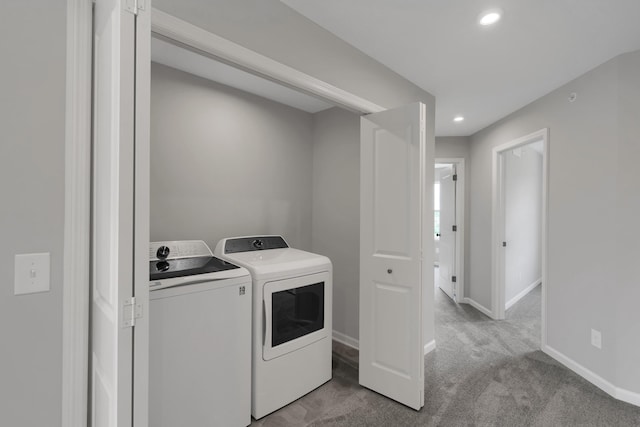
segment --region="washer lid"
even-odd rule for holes
[[[212,273],[236,269],[240,268],[233,264],[213,256],[205,256],[201,257],[182,258],[151,261],[149,263],[149,272],[151,281],[187,276],[192,276],[201,274]]]

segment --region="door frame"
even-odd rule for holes
[[[198,53],[208,55],[219,61],[275,82],[301,91],[360,114],[367,114],[382,111],[386,109],[380,105],[330,84],[233,42],[157,9],[153,8],[151,12],[151,29],[153,36],[172,42],[178,42],[182,47],[194,50]]]
[[[91,0],[67,0],[67,35],[65,128],[65,189],[64,248],[62,346],[62,426],[86,426],[88,418],[88,389],[89,367],[88,361],[89,347],[90,263],[91,205],[92,61],[93,5]]]
[[[455,286],[456,292],[456,303],[464,302],[465,296],[464,292],[465,274],[465,219],[465,159],[458,157],[449,158],[443,157],[436,157],[434,163],[453,164],[456,166],[457,181],[456,182],[456,216],[455,220],[457,228],[456,235],[456,242],[455,259],[456,267],[455,271],[457,279]]]
[[[545,128],[493,148],[492,157],[492,276],[492,315],[494,319],[505,319],[505,293],[504,272],[504,253],[502,246],[505,226],[504,199],[505,178],[504,173],[504,159],[502,154],[509,150],[541,140],[543,144],[542,198],[541,239],[541,271],[542,281],[541,316],[541,348],[545,348],[547,335],[546,326],[547,322],[546,313],[548,278],[547,270],[548,242],[548,191],[549,159],[549,129]]]
[[[89,334],[89,286],[90,262],[89,251],[91,191],[91,150],[92,12],[93,0],[67,0],[67,99],[65,108],[66,126],[65,159],[65,220],[63,306],[62,415],[63,425],[86,425],[89,375],[88,366]],[[223,62],[279,83],[302,91],[359,114],[367,114],[382,111],[387,108],[316,78],[158,10],[152,8],[149,35],[171,40],[209,55]],[[135,220],[137,229],[149,229],[148,212],[145,219],[140,211]],[[136,197],[149,198],[148,184],[145,192],[143,182],[138,181]],[[148,302],[148,289],[136,288],[136,297]],[[148,259],[136,257],[135,263],[143,272],[147,267]],[[145,397],[134,390],[135,405],[146,405]],[[150,111],[137,109],[136,114],[146,120]],[[143,420],[134,415],[135,425],[145,425]],[[134,375],[138,381],[146,374],[137,370]],[[142,82],[147,88],[151,82]],[[135,132],[146,132],[139,129]]]

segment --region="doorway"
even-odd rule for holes
[[[153,9],[153,21],[150,8],[140,8],[114,0],[110,4],[115,12],[108,16],[115,31],[111,34],[118,43],[105,43],[107,48],[120,49],[116,52],[125,56],[127,69],[121,63],[109,62],[109,55],[104,55],[104,68],[114,72],[108,75],[126,76],[126,85],[135,80],[135,98],[132,90],[125,91],[118,105],[113,105],[113,114],[120,114],[123,118],[120,122],[127,126],[127,132],[133,133],[135,152],[128,153],[135,163],[134,171],[116,170],[120,187],[135,194],[135,209],[120,218],[111,210],[105,220],[116,224],[119,218],[128,226],[134,223],[135,244],[130,255],[120,251],[114,251],[114,256],[120,256],[127,268],[135,268],[135,283],[112,297],[113,305],[122,316],[114,316],[106,331],[98,331],[93,337],[114,336],[119,340],[126,339],[135,325],[135,338],[128,341],[136,350],[133,354],[122,346],[103,383],[111,387],[91,394],[101,399],[100,403],[94,403],[93,408],[103,408],[101,419],[122,420],[122,425],[147,424],[147,373],[148,356],[146,352],[148,333],[148,291],[149,169],[149,112],[145,105],[149,100],[150,42],[151,32],[163,39],[170,39],[177,43],[287,86],[296,88],[354,112],[366,114],[383,111],[383,107],[312,77],[161,12]],[[423,178],[425,162],[432,163],[432,157],[420,156],[421,183],[429,184],[420,198],[422,206],[430,188],[430,178]],[[429,135],[429,144],[433,145],[432,108],[429,121],[422,120],[420,136]],[[74,397],[74,403],[87,401],[87,392],[80,390]],[[86,323],[89,315],[86,311],[74,317],[74,323]],[[431,242],[420,235],[426,253],[432,254]],[[120,82],[115,78],[104,85],[104,90],[109,90]],[[86,73],[91,71],[91,58],[85,58]],[[116,149],[117,137],[104,140]],[[113,122],[112,118],[106,116],[102,123],[109,124]],[[81,383],[86,384],[87,372],[83,372]],[[106,345],[104,351],[113,351],[113,345]],[[130,242],[134,239],[127,235],[121,240]],[[421,212],[415,212],[417,218],[425,218]],[[83,24],[92,23],[88,15]],[[414,352],[421,357],[422,347]],[[88,204],[88,196],[79,200]],[[133,63],[136,72],[128,70]],[[421,227],[425,236],[428,229]],[[415,275],[424,271],[416,269]],[[430,284],[430,277],[424,280]],[[105,199],[109,193],[103,192]],[[112,112],[103,108],[103,112]]]
[[[493,200],[492,223],[493,228],[492,249],[493,263],[492,270],[493,318],[498,319],[505,319],[506,311],[541,285],[541,345],[544,346],[546,339],[545,325],[546,289],[547,196],[548,156],[548,129],[544,129],[494,148],[493,153]]]
[[[435,158],[434,175],[434,244],[435,248],[434,259],[434,280],[436,292],[441,291],[456,303],[464,301],[464,187],[465,165],[463,158]]]

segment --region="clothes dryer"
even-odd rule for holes
[[[281,236],[229,237],[218,242],[214,253],[221,258],[245,268],[251,273],[253,290],[252,367],[252,388],[251,411],[254,418],[259,419],[308,393],[331,379],[332,303],[332,263],[327,257],[296,249],[290,247]]]

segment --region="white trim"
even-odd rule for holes
[[[424,355],[426,355],[436,349],[436,343],[435,339],[424,345]]]
[[[465,193],[466,168],[464,158],[435,158],[435,163],[455,164],[458,177],[456,185],[456,223],[457,227],[456,238],[456,243],[455,266],[454,273],[457,277],[457,281],[455,285],[456,289],[456,302],[460,302],[464,301],[465,265]]]
[[[356,339],[342,333],[333,330],[332,333],[333,334],[332,339],[337,342],[354,349],[359,351],[359,341]],[[436,343],[435,339],[424,345],[424,355],[426,355],[432,351],[436,350]]]
[[[575,361],[562,353],[547,345],[542,347],[542,351],[568,368],[588,381],[618,400],[626,402],[636,406],[640,406],[640,393],[633,392],[628,390],[617,387],[613,384]]]
[[[549,143],[549,129],[545,128],[493,148],[492,157],[492,249],[491,253],[492,259],[491,267],[492,299],[492,318],[497,319],[505,319],[505,288],[503,271],[504,257],[504,251],[500,248],[503,240],[504,224],[504,190],[503,185],[504,177],[503,152],[539,140],[543,140],[542,205],[541,257],[542,271],[541,332],[541,346],[545,347],[547,336],[547,309],[547,288],[550,282],[547,280],[548,204]]]
[[[154,34],[179,43],[187,47],[209,55],[228,64],[292,88],[301,90],[353,111],[366,114],[386,110],[383,107],[297,70],[191,24],[154,8],[151,13],[152,30]]]
[[[539,285],[542,283],[542,278],[540,278],[535,281],[529,285],[519,293],[508,301],[507,301],[505,306],[505,310],[507,310],[513,306],[516,303]]]
[[[359,340],[342,333],[335,330],[333,330],[332,333],[332,339],[335,341],[352,348],[358,350],[359,350]]]
[[[614,397],[620,400],[633,405],[640,407],[640,393],[633,392],[622,388],[616,387],[616,393]]]
[[[62,426],[87,426],[89,322],[90,214],[91,132],[92,91],[91,80],[92,58],[92,2],[88,0],[67,0],[67,40],[65,130],[65,200],[63,297],[62,354]]]
[[[469,297],[466,297],[460,302],[465,303],[470,305],[492,319],[494,319],[493,312]]]
[[[150,202],[149,198],[150,180],[150,83],[151,56],[150,52],[151,24],[150,12],[148,8],[139,10],[136,17],[135,115],[135,128],[134,145],[135,149],[134,188],[135,199],[134,204],[134,293],[137,303],[143,306],[143,317],[137,320],[133,331],[134,343],[133,366],[133,426],[149,426],[149,391],[149,314],[149,275],[148,271],[150,231]]]

